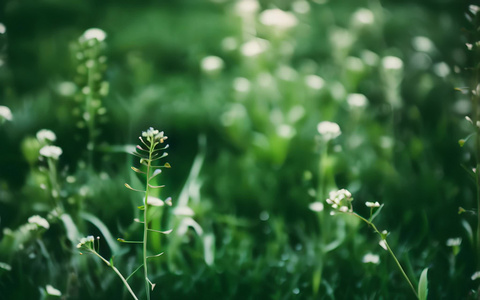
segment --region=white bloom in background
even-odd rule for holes
[[[301,14],[305,14],[309,12],[310,10],[310,5],[307,1],[301,0],[300,0],[292,3],[292,9],[297,13]]]
[[[364,107],[367,105],[368,101],[365,95],[357,93],[352,93],[347,96],[347,101],[348,105],[352,108],[359,108]]]
[[[331,191],[329,194],[329,198],[325,201],[332,206],[332,208],[337,210],[341,212],[346,212],[351,211],[351,201],[353,201],[352,195],[348,190],[344,189],[342,189],[335,191]]]
[[[236,5],[235,9],[238,15],[243,16],[247,16],[251,15],[255,13],[259,10],[260,6],[257,0],[239,0]]]
[[[480,271],[476,271],[473,275],[472,273],[471,280],[475,280],[479,278],[480,278]]]
[[[54,132],[50,130],[46,129],[40,129],[36,134],[36,138],[37,138],[39,142],[43,143],[48,142],[53,142],[56,140],[56,136]]]
[[[443,62],[438,62],[440,63],[436,63],[433,67],[433,70],[436,75],[440,77],[445,77],[449,75],[450,73],[450,68],[447,63]]]
[[[379,264],[380,260],[379,255],[374,254],[370,253],[368,253],[363,256],[362,261],[364,263],[368,263]]]
[[[462,242],[462,238],[458,237],[456,238],[451,238],[446,241],[446,245],[450,247],[459,246]]]
[[[382,59],[382,65],[384,69],[391,70],[397,70],[403,68],[403,62],[400,58],[392,56],[387,56]]]
[[[92,39],[96,39],[101,42],[102,41],[104,41],[107,35],[106,34],[103,30],[96,28],[92,28],[85,31],[81,38],[82,38],[87,41]]]
[[[6,32],[6,28],[4,24],[2,23],[0,23],[0,34],[5,34]]]
[[[307,85],[309,87],[315,90],[319,90],[322,89],[325,84],[325,83],[324,79],[319,76],[315,75],[307,75],[305,78],[305,82]]]
[[[251,89],[250,88],[251,85],[249,80],[245,78],[241,77],[238,77],[234,79],[233,83],[233,87],[235,91],[240,92],[247,92]]]
[[[10,270],[12,269],[10,265],[6,263],[0,261],[0,269],[1,269],[8,271],[12,271]]]
[[[283,138],[290,139],[296,134],[296,130],[291,126],[287,124],[282,124],[276,128],[276,131],[277,135]]]
[[[317,130],[320,135],[327,141],[333,139],[337,137],[341,134],[340,126],[336,123],[328,121],[322,121],[324,122],[320,122],[317,126]]]
[[[224,65],[224,64],[223,60],[219,57],[215,56],[208,56],[204,58],[203,58],[201,62],[201,67],[204,72],[209,73],[215,73],[223,69]]]
[[[269,44],[268,41],[262,39],[256,38],[244,43],[241,47],[241,54],[247,57],[253,57],[258,55],[264,52],[269,48]]]
[[[380,206],[379,202],[366,202],[365,205],[370,208],[379,207],[380,207]]]
[[[6,106],[0,106],[0,122],[1,122],[5,120],[11,121],[13,118],[13,116],[11,110]]]
[[[297,25],[298,21],[296,17],[292,13],[288,12],[275,8],[276,9],[270,9],[263,11],[260,15],[260,22],[265,25],[274,27],[281,30],[286,30],[291,28]]]
[[[315,212],[320,212],[324,210],[324,206],[323,203],[319,202],[314,202],[309,204],[309,209]]]
[[[59,290],[50,285],[47,285],[46,288],[46,293],[51,296],[56,296],[60,297],[62,294]]]
[[[372,11],[368,9],[364,8],[359,8],[353,15],[353,19],[355,23],[362,25],[369,25],[374,23],[374,15]]]
[[[59,83],[57,87],[57,92],[62,96],[73,96],[77,89],[77,87],[73,82],[65,81],[60,83]]]
[[[422,36],[417,36],[412,39],[412,45],[415,50],[421,52],[430,52],[434,50],[435,48],[434,44],[433,43],[429,38]]]
[[[173,214],[175,215],[184,216],[190,217],[195,215],[194,211],[189,207],[187,206],[178,206],[173,210]]]
[[[56,146],[47,145],[47,146],[42,147],[39,152],[42,156],[47,157],[54,158],[52,159],[58,160],[59,157],[63,152],[61,148]]]
[[[38,216],[39,215],[35,215],[28,218],[28,223],[35,224],[46,229],[49,229],[50,226],[47,220],[42,217]]]

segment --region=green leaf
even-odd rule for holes
[[[143,205],[141,206],[136,207],[138,208],[138,209],[143,211],[144,209],[145,211],[145,206]]]
[[[422,272],[420,278],[420,280],[418,286],[418,294],[419,300],[427,300],[428,292],[428,277],[427,279],[428,268],[425,268]]]
[[[145,174],[147,173],[140,170],[139,169],[132,166],[131,168],[134,172],[144,174]]]
[[[110,264],[112,268],[114,266],[113,259],[113,255],[110,259]]]
[[[370,222],[374,222],[372,221],[377,217],[384,206],[384,204],[381,204],[380,208],[379,206],[378,208],[375,212],[371,217],[369,220]]]
[[[131,190],[138,192],[145,192],[145,191],[132,188],[129,184],[125,183],[125,185],[124,183],[125,187]]]

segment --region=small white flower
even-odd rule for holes
[[[235,8],[238,15],[244,16],[248,16],[253,14],[257,12],[260,7],[260,6],[257,0],[241,0],[236,4]]]
[[[353,20],[358,24],[362,25],[366,25],[373,24],[374,22],[374,15],[372,11],[365,8],[360,8],[355,12],[353,16]]]
[[[148,205],[160,207],[160,206],[164,206],[164,201],[156,197],[152,196],[148,196],[148,200],[147,201]],[[145,203],[145,198],[144,201]]]
[[[28,218],[28,220],[29,223],[35,224],[46,229],[49,229],[49,225],[50,226],[47,220],[37,215],[35,215]]]
[[[93,28],[86,30],[82,36],[83,39],[87,41],[92,39],[96,39],[101,42],[102,41],[104,41],[107,35],[106,34],[103,30],[96,28]]]
[[[315,212],[320,212],[324,210],[324,206],[323,203],[319,202],[314,202],[309,204],[309,209]]]
[[[305,82],[307,85],[309,87],[315,90],[319,90],[322,89],[325,84],[325,83],[324,79],[319,76],[315,75],[307,75],[305,78]]]
[[[174,209],[173,214],[180,216],[185,216],[189,217],[194,216],[195,213],[194,212],[190,207],[186,206],[182,206],[180,207],[178,206]]]
[[[384,250],[388,250],[387,247],[386,243],[384,239],[380,240],[379,244]]]
[[[298,24],[297,18],[292,13],[288,12],[278,9],[269,9],[264,11],[260,15],[260,22],[265,25],[274,27],[281,30],[286,30],[292,28]]]
[[[61,148],[56,146],[48,145],[43,147],[42,147],[39,152],[42,156],[47,157],[54,158],[52,159],[58,160],[59,157],[63,152]]]
[[[258,55],[264,52],[268,49],[269,45],[268,41],[259,38],[255,38],[245,43],[241,46],[241,54],[247,57],[253,57]]]
[[[458,237],[456,238],[451,238],[446,241],[446,245],[450,247],[459,246],[462,242],[462,238]]]
[[[46,287],[46,291],[48,295],[53,296],[61,296],[62,294],[59,290],[50,285],[47,285]]]
[[[322,137],[327,141],[328,141],[337,137],[341,134],[340,126],[336,123],[328,121],[322,121],[324,122],[320,122],[317,126],[317,130]]]
[[[367,105],[368,101],[365,95],[357,93],[353,93],[348,95],[347,100],[348,105],[352,108],[359,108],[364,107]]]
[[[379,202],[366,202],[365,204],[366,206],[371,208],[376,207],[380,207],[380,206]]]
[[[45,143],[52,142],[56,140],[56,136],[54,132],[50,130],[46,129],[41,129],[36,133],[36,137],[41,143]]]
[[[379,255],[374,254],[370,253],[368,253],[363,256],[362,261],[364,263],[368,263],[379,264],[380,260]]]
[[[476,271],[473,275],[472,273],[471,279],[472,281],[477,279],[480,278],[480,271]]]
[[[0,122],[4,120],[12,121],[13,117],[11,110],[6,106],[0,106]]]
[[[251,89],[250,88],[251,85],[249,80],[245,78],[241,77],[238,77],[234,79],[233,83],[233,87],[235,91],[240,92],[247,92]]]
[[[0,23],[0,34],[5,34],[6,30],[6,28],[4,24],[2,23]]]
[[[87,243],[94,243],[95,240],[93,236],[91,235],[89,235],[89,236],[81,238],[79,243],[77,244],[77,248],[81,248],[82,246],[86,246]]]
[[[402,68],[403,66],[403,62],[400,58],[392,56],[387,56],[382,59],[382,64],[384,69],[391,70],[397,70]]]
[[[208,56],[204,58],[203,58],[201,62],[201,67],[204,72],[208,73],[217,72],[223,69],[224,64],[223,60],[219,57],[215,56]]]

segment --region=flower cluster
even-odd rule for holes
[[[89,236],[81,238],[79,243],[77,244],[77,248],[79,249],[83,249],[89,251],[90,251],[94,250],[94,246],[95,238],[91,235],[89,235]]]
[[[328,141],[334,139],[339,136],[340,136],[341,132],[341,130],[338,124],[333,122],[327,121],[322,121],[324,122],[320,122],[317,126],[317,130],[318,132],[325,141]]]
[[[340,190],[330,192],[328,197],[330,198],[326,199],[326,202],[331,205],[334,210],[341,212],[353,212],[352,206],[351,203],[353,200],[352,195],[348,190],[344,189],[340,189]]]

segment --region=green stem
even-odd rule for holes
[[[97,256],[105,263],[114,270],[115,273],[119,276],[123,283],[127,288],[130,293],[135,300],[139,300],[138,299],[133,291],[127,281],[117,268],[95,251],[90,251]]]
[[[150,189],[149,188],[150,175],[150,171],[152,160],[152,155],[155,145],[152,141],[150,146],[149,153],[149,157],[147,165],[146,191],[145,195],[144,212],[144,226],[143,249],[143,259],[144,269],[145,285],[145,289],[147,300],[150,300],[150,289],[148,276],[147,255],[147,251],[148,229],[148,198]]]
[[[416,290],[412,283],[408,277],[400,263],[393,252],[385,238],[384,238],[382,233],[378,230],[374,224],[361,216],[354,212],[349,212],[347,213],[355,216],[359,218],[365,222],[374,229],[375,232],[380,235],[382,239],[385,243],[387,250],[393,258],[401,272],[403,276],[406,280],[411,288],[417,299],[419,298]]]

